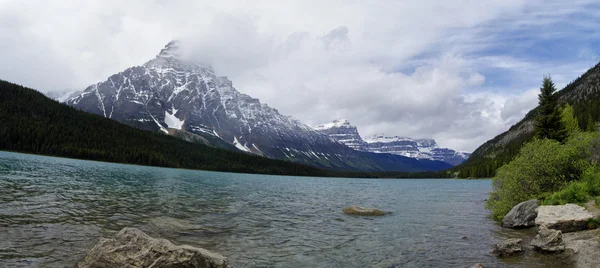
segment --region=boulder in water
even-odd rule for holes
[[[358,206],[353,205],[345,208],[343,210],[344,213],[349,215],[370,216],[381,216],[389,214],[393,213],[392,212],[388,212],[377,209],[369,208],[365,208]]]
[[[511,256],[520,254],[524,252],[523,246],[522,243],[522,239],[511,238],[494,245],[494,248],[491,253],[499,257]]]
[[[535,237],[531,242],[531,246],[536,250],[543,253],[562,253],[565,249],[565,244],[562,238],[562,232],[559,230],[548,229],[546,225],[541,225],[539,228],[538,233]]]
[[[525,201],[520,203],[513,207],[507,215],[502,219],[501,226],[507,228],[523,228],[535,226],[535,221],[538,214],[537,210],[538,206],[538,200],[533,200]]]
[[[567,205],[549,206],[538,206],[538,214],[534,224],[539,226],[544,225],[549,229],[561,230],[563,233],[579,231],[588,229],[588,221],[593,218],[593,215],[583,207],[573,204],[565,204]]]
[[[124,228],[111,239],[103,239],[90,250],[83,260],[78,263],[78,268],[125,267],[123,268],[146,267],[168,267],[173,268],[177,267],[202,268],[224,268],[228,267],[227,259],[219,254],[200,248],[184,245],[178,246],[165,239],[159,239],[153,238],[135,228]]]

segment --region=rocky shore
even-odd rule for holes
[[[539,206],[537,200],[530,200],[518,204],[505,216],[501,223],[502,227],[515,229],[536,227],[537,235],[525,246],[522,239],[511,238],[496,244],[491,253],[499,257],[513,256],[522,254],[526,251],[532,250],[540,254],[562,255],[566,258],[570,258],[575,267],[582,268],[600,267],[600,230],[597,225],[600,215],[600,211],[593,201],[586,204],[587,208],[574,204],[570,204],[554,206]]]

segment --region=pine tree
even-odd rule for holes
[[[538,114],[535,121],[535,129],[536,137],[541,139],[545,138],[552,139],[562,142],[567,138],[566,128],[561,120],[561,115],[558,104],[558,98],[555,93],[556,89],[554,84],[549,76],[544,77],[542,86],[540,89],[541,93],[539,95],[539,107]]]

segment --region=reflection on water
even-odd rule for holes
[[[490,187],[490,181],[440,180],[380,180],[325,178],[308,178],[220,173],[123,165],[0,152],[0,267],[71,267],[102,237],[108,237],[124,227],[137,227],[153,236],[170,239],[176,243],[198,246],[221,253],[236,267],[467,267],[475,263],[482,263],[488,267],[565,267],[555,258],[542,258],[533,254],[500,261],[489,254],[493,243],[504,238],[523,235],[513,231],[502,230],[489,219],[483,205]],[[348,216],[341,213],[342,208],[353,204],[375,207],[395,212],[389,216],[374,218]]]

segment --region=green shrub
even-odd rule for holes
[[[560,109],[561,113],[561,120],[563,123],[565,127],[567,134],[568,138],[569,137],[576,134],[580,132],[580,131],[577,119],[574,115],[574,111],[572,107],[568,104],[565,105],[565,106]]]
[[[589,160],[590,152],[589,148],[592,142],[598,135],[594,133],[574,133],[564,145],[554,140],[544,139],[537,139],[524,145],[517,156],[508,164],[498,169],[497,174],[493,179],[493,190],[486,204],[486,208],[492,211],[494,219],[501,220],[512,207],[521,202],[542,196],[549,196],[560,190],[570,182],[579,180],[587,169],[593,166]],[[583,190],[584,185],[574,185],[565,194],[571,198],[580,199],[578,192]]]
[[[598,167],[594,166],[587,169],[584,173],[581,179],[587,183],[589,188],[587,193],[591,196],[600,196],[600,170]],[[600,205],[600,202],[595,204]]]
[[[588,201],[589,186],[586,181],[572,181],[565,187],[561,190],[553,193],[548,199],[544,200],[543,205],[562,205],[568,203],[582,203]]]

